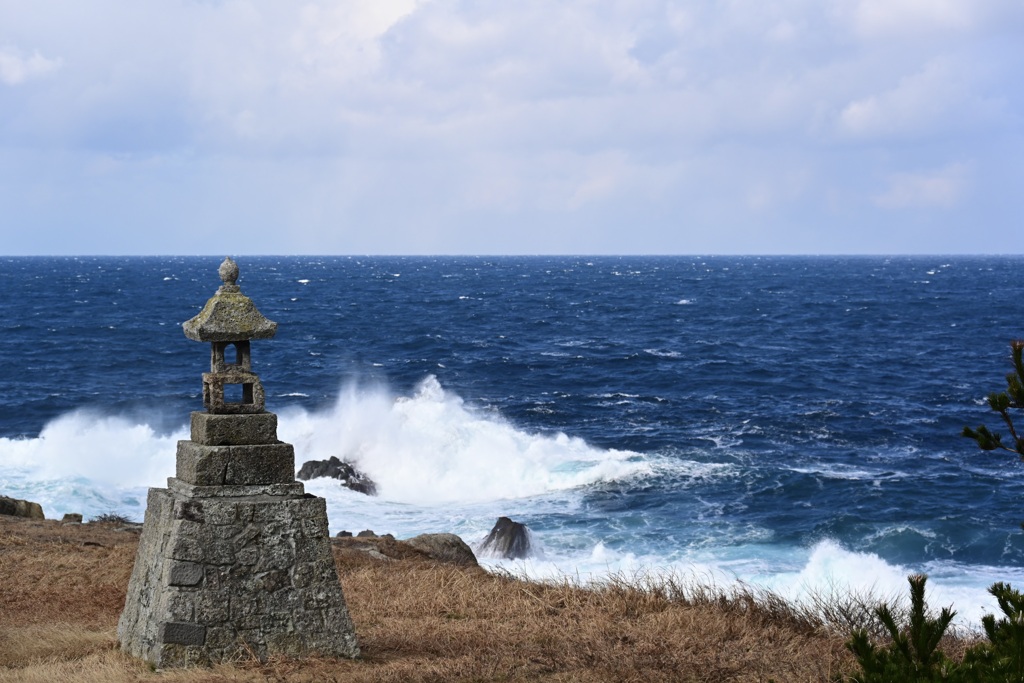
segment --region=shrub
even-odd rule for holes
[[[982,622],[987,641],[978,642],[966,648],[961,661],[953,661],[937,648],[956,613],[945,607],[937,618],[929,616],[924,598],[926,577],[921,575],[910,576],[911,606],[908,616],[909,623],[899,624],[887,605],[876,607],[876,615],[887,631],[890,641],[886,647],[878,647],[863,628],[854,632],[847,644],[862,669],[850,679],[858,683],[1024,683],[1024,594],[1003,583],[996,583],[988,590],[996,599],[1003,616],[997,621],[994,615],[983,616]]]
[[[887,647],[881,648],[872,642],[867,631],[863,629],[854,632],[848,644],[862,669],[861,675],[852,677],[858,683],[892,683],[896,681],[921,682],[961,680],[952,676],[956,668],[937,647],[956,613],[949,608],[943,608],[938,618],[928,616],[925,597],[926,575],[914,575],[909,577],[911,602],[908,624],[898,625],[895,615],[888,605],[880,605],[874,612],[892,640]]]
[[[126,517],[126,516],[110,512],[111,513],[104,513],[92,518],[90,522],[109,524],[127,525],[135,523]]]

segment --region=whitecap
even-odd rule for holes
[[[430,505],[518,499],[651,472],[650,463],[637,452],[600,449],[560,432],[552,435],[526,433],[492,412],[482,413],[466,405],[461,398],[444,390],[434,375],[426,377],[412,396],[393,397],[382,387],[363,389],[352,385],[345,389],[334,406],[326,412],[312,413],[296,409],[285,411],[280,416],[279,437],[295,445],[297,462],[334,456],[356,462],[377,484],[382,501]]]

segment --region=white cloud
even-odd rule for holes
[[[843,132],[857,136],[908,135],[913,138],[934,133],[945,128],[970,126],[979,123],[978,119],[995,116],[994,104],[979,93],[983,92],[980,82],[985,79],[984,66],[974,62],[972,72],[963,61],[940,55],[932,59],[920,70],[901,79],[895,87],[851,102],[844,107],[840,115],[840,126]]]
[[[62,64],[62,59],[49,59],[42,56],[37,50],[27,56],[21,51],[9,46],[0,47],[0,82],[10,85],[18,85],[35,78],[41,77],[60,68]]]
[[[915,173],[897,173],[889,176],[887,190],[873,198],[876,205],[890,209],[919,208],[950,208],[959,204],[965,195],[970,177],[970,163],[953,163],[938,169]]]
[[[124,196],[154,197],[149,206],[189,207],[189,220],[198,225],[239,212],[261,236],[284,233],[307,250],[345,249],[353,237],[336,226],[368,223],[358,247],[369,252],[412,243],[455,252],[469,233],[490,219],[529,220],[534,227],[503,232],[529,252],[537,239],[564,251],[576,235],[611,235],[615,216],[645,216],[672,224],[680,216],[737,226],[826,215],[829,225],[873,195],[883,207],[974,200],[990,185],[979,180],[965,193],[967,171],[894,176],[885,192],[866,185],[891,169],[930,169],[937,159],[976,159],[978,170],[1013,167],[1005,140],[1020,140],[1024,92],[1016,87],[1024,56],[1015,25],[1020,0],[772,0],[634,0],[491,3],[480,0],[219,0],[0,1],[0,41],[38,49],[32,54],[0,48],[0,83],[24,82],[66,64],[46,88],[0,88],[0,148],[10,160],[14,148],[40,175],[30,178],[14,164],[0,180],[29,225],[39,221],[39,207],[67,207],[103,225]],[[87,186],[54,159],[79,159],[84,169],[112,155],[120,160],[101,185]],[[74,196],[75,201],[29,203],[20,197]],[[395,239],[402,226],[420,226],[423,234]],[[145,165],[152,159],[175,159],[175,164]]]
[[[423,0],[351,0],[343,3],[329,2],[308,2],[299,9],[296,25],[289,32],[287,39],[291,62],[288,68],[292,78],[315,81],[324,80],[339,83],[369,76],[378,67],[381,56],[380,38],[399,21],[412,13]]]
[[[905,44],[909,40],[924,40],[945,41],[974,34],[992,33],[1021,22],[1024,18],[1024,6],[1017,0],[848,0],[840,5],[839,14],[847,19],[859,36],[873,40],[896,40]]]
[[[901,33],[912,33],[940,29],[966,30],[973,27],[985,10],[985,5],[1002,4],[988,0],[859,0],[855,5],[853,14],[857,29],[864,34],[871,35]]]

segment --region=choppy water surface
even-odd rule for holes
[[[1002,388],[1011,337],[1024,336],[1024,258],[889,258],[563,257],[451,258],[239,258],[242,290],[280,327],[277,338],[253,343],[253,357],[284,439],[296,444],[298,461],[335,455],[355,461],[379,483],[380,497],[370,499],[321,480],[306,488],[328,499],[332,530],[369,528],[400,535],[450,530],[479,542],[500,514],[529,523],[545,555],[515,568],[535,575],[677,570],[754,581],[794,594],[832,583],[900,590],[909,571],[929,571],[936,596],[971,617],[988,603],[983,589],[996,579],[1024,583],[1023,465],[1008,456],[982,454],[958,434],[964,424],[997,426],[982,403],[986,393]],[[81,258],[0,259],[0,493],[40,501],[49,516],[116,511],[141,520],[146,490],[173,475],[175,440],[187,437],[188,412],[201,407],[200,376],[208,364],[208,349],[183,337],[180,328],[218,287],[217,258]]]

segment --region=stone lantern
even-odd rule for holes
[[[239,272],[237,264],[227,257],[218,270],[223,284],[207,303],[199,314],[183,324],[184,333],[191,340],[211,343],[211,372],[203,374],[203,391],[204,405],[211,414],[252,414],[265,413],[265,393],[258,377],[251,369],[250,339],[270,339],[276,334],[277,324],[264,317],[236,283]],[[241,387],[240,401],[225,401],[225,385]]]
[[[211,344],[210,372],[202,374],[204,411],[191,413],[191,439],[177,442],[176,476],[169,478],[167,489],[150,488],[143,531],[117,635],[123,650],[160,668],[222,662],[253,654],[262,659],[276,653],[294,656],[309,654],[355,658],[360,653],[331,552],[324,499],[305,494],[303,485],[294,480],[294,448],[277,439],[277,415],[265,410],[265,394],[258,375],[252,371],[250,340],[273,338],[278,324],[266,319],[237,285],[238,267],[229,257],[219,266],[222,285],[198,315],[182,325],[187,338]]]

